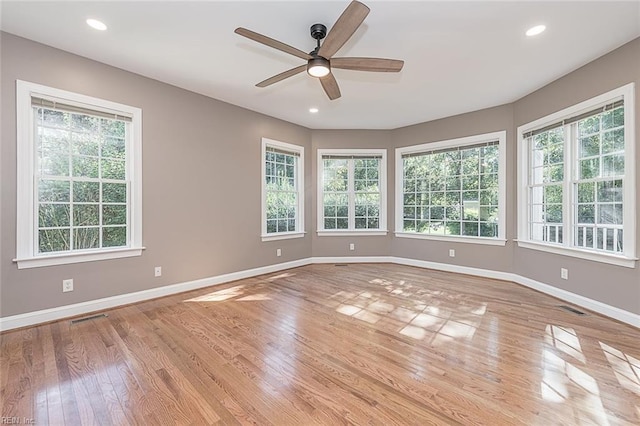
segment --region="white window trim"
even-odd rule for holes
[[[297,238],[301,238],[305,236],[304,225],[304,147],[275,140],[266,138],[262,138],[261,153],[261,229],[261,238],[262,242]],[[266,202],[266,172],[265,167],[267,147],[277,148],[299,154],[297,173],[296,177],[298,189],[298,202],[297,211],[298,215],[296,222],[296,226],[297,230],[293,232],[267,233]]]
[[[376,236],[387,235],[387,174],[387,149],[317,149],[317,156],[317,236]],[[379,229],[358,229],[324,230],[323,187],[323,176],[324,172],[323,157],[328,155],[349,156],[365,156],[369,155],[376,156],[381,156],[380,163],[380,196],[381,204],[380,208]]]
[[[142,242],[142,109],[24,81],[16,80],[17,141],[17,231],[16,257],[13,261],[17,263],[18,269],[50,266],[136,256],[140,256],[144,249]],[[127,175],[131,181],[129,198],[130,218],[129,230],[130,234],[130,246],[122,248],[109,248],[85,250],[77,250],[62,253],[36,254],[35,245],[35,225],[37,218],[35,214],[35,161],[34,119],[31,104],[31,96],[50,97],[63,100],[65,103],[86,108],[124,114],[131,116],[131,142],[127,147]]]
[[[417,145],[397,148],[395,153],[396,159],[395,204],[395,236],[401,238],[409,238],[466,243],[492,245],[506,245],[505,229],[506,225],[506,131],[498,131],[489,133]],[[498,238],[459,236],[453,235],[449,236],[425,234],[414,232],[404,232],[403,227],[403,155],[454,147],[461,147],[495,141],[498,140],[498,148],[499,152],[498,163]]]
[[[631,268],[635,268],[636,256],[636,200],[635,193],[636,189],[635,168],[636,161],[635,152],[635,83],[631,83],[518,127],[517,131],[519,172],[518,177],[518,237],[517,242],[519,247],[537,250],[574,257]],[[624,253],[620,255],[583,249],[571,246],[573,229],[569,229],[568,237],[563,244],[547,243],[531,240],[528,233],[529,214],[528,207],[528,184],[529,150],[526,146],[526,139],[522,136],[528,132],[605,104],[618,97],[623,97],[624,102],[625,138],[625,182],[623,195],[624,203],[623,219]],[[569,187],[565,178],[564,184],[565,190]]]

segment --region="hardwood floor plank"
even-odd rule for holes
[[[557,308],[566,303],[510,282],[391,264],[353,264],[341,267],[319,263],[109,310],[107,317],[71,325],[68,320],[0,334],[0,412],[4,417],[34,418],[36,424],[65,425],[253,424],[262,425],[406,424],[435,425],[543,425],[557,424],[640,425],[640,330],[588,312],[582,317]]]

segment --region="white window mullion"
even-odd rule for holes
[[[355,161],[353,158],[348,160],[348,184],[347,188],[348,192],[348,229],[352,230],[355,229],[355,165]]]
[[[578,154],[577,156],[578,145],[575,141],[577,134],[576,125],[570,125],[564,127],[564,168],[563,191],[563,246],[570,247],[574,245],[575,239],[573,225],[577,220],[577,162]]]

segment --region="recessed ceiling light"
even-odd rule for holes
[[[319,112],[319,109],[314,107],[310,108],[309,107],[309,112],[311,113],[315,113]]]
[[[546,27],[545,25],[537,25],[533,27],[526,31],[526,36],[530,36],[529,37],[538,35],[545,31]]]
[[[101,31],[105,31],[107,28],[106,24],[98,20],[89,18],[91,19],[86,19],[86,23],[91,27],[97,30]]]

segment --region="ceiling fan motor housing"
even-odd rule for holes
[[[310,27],[310,31],[311,37],[317,40],[321,40],[322,39],[326,36],[327,32],[327,30],[326,26],[322,24],[316,23]]]

